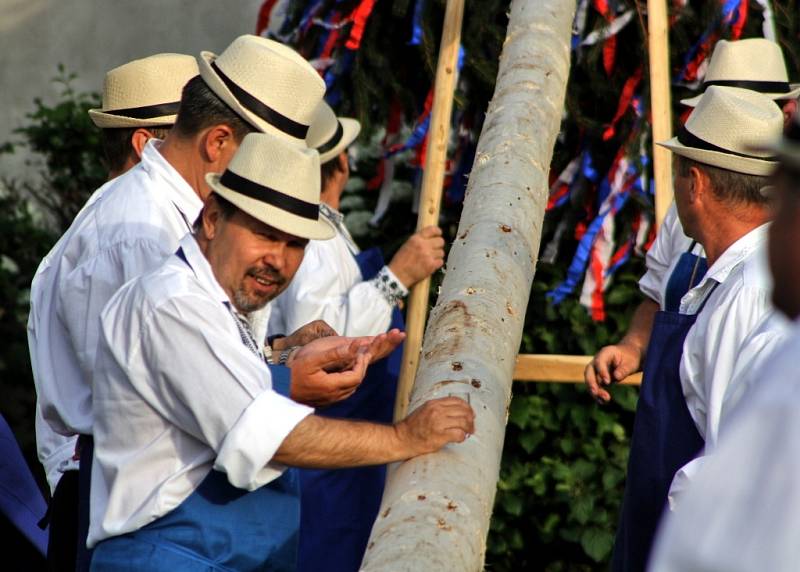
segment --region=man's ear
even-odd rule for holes
[[[788,101],[784,103],[782,107],[782,111],[784,116],[784,129],[788,129],[791,124],[793,117],[797,111],[798,107],[798,101],[794,99]]]
[[[202,217],[202,226],[204,235],[206,239],[210,240],[215,237],[219,223],[222,218],[221,210],[219,204],[216,200],[215,195],[211,194],[206,201],[200,216]]]
[[[131,137],[131,144],[137,158],[137,161],[141,159],[144,147],[149,140],[155,137],[152,132],[151,132],[145,128],[139,128],[134,131]]]
[[[705,197],[706,192],[710,190],[708,177],[696,165],[689,168],[689,177],[690,183],[688,191],[688,198],[690,203],[694,203],[699,200],[702,201]]]
[[[210,163],[217,163],[223,155],[227,148],[235,142],[233,130],[227,124],[219,124],[213,126],[207,130],[202,140],[203,147],[201,150],[204,155],[205,160]]]

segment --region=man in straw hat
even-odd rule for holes
[[[242,571],[295,569],[300,507],[296,474],[286,466],[345,467],[387,463],[434,451],[449,442],[460,442],[473,431],[474,413],[464,401],[452,397],[428,402],[396,426],[325,418],[272,390],[269,371],[254,344],[241,334],[239,316],[256,310],[282,291],[276,273],[290,277],[298,269],[307,240],[329,237],[333,229],[318,217],[319,154],[266,134],[249,134],[223,175],[207,175],[212,193],[195,226],[196,232],[183,238],[177,252],[154,271],[132,281],[119,290],[101,314],[101,334],[94,385],[96,463],[92,486],[92,521],[88,544],[96,545],[92,565],[94,570],[172,570],[198,567]],[[394,329],[375,338],[357,339],[350,347],[330,347],[341,371],[327,376],[351,380],[363,377],[368,360],[385,354],[404,337]],[[293,359],[300,359],[303,353],[324,338],[300,349]]]
[[[627,333],[618,343],[601,349],[585,370],[585,379],[589,393],[601,403],[610,402],[611,396],[606,387],[640,370],[645,358],[654,316],[659,309],[675,311],[689,288],[699,283],[707,270],[708,264],[700,244],[685,235],[674,202],[668,210],[655,241],[647,253],[646,260],[647,271],[638,283],[645,298],[634,313]],[[800,93],[800,88],[789,84],[786,66],[780,45],[760,37],[736,41],[720,40],[715,46],[699,95],[680,102],[693,108],[709,86],[731,86],[763,93],[781,107],[784,115],[784,126],[788,127],[797,108],[797,98]]]
[[[681,223],[687,234],[703,246],[710,267],[702,280],[682,297],[678,311],[660,311],[655,318],[644,365],[644,376],[634,425],[623,505],[613,558],[613,570],[644,570],[652,542],[675,473],[697,456],[706,441],[715,441],[723,396],[746,337],[772,309],[769,300],[771,281],[764,263],[769,206],[762,191],[775,164],[767,151],[751,149],[781,135],[782,115],[778,106],[761,94],[737,88],[711,86],[676,137],[660,144],[674,152],[675,200]]]
[[[300,268],[285,292],[273,302],[269,332],[292,331],[301,325],[316,319],[323,319],[341,334],[347,336],[377,335],[393,328],[405,329],[398,304],[411,286],[440,268],[444,260],[444,242],[439,227],[431,226],[412,235],[386,266],[378,247],[361,252],[348,232],[338,208],[349,174],[347,148],[358,136],[360,124],[352,118],[338,118],[324,100],[318,107],[307,138],[308,145],[320,153],[322,187],[320,212],[336,229],[336,236],[330,241],[310,241]],[[359,568],[371,529],[378,512],[385,482],[385,465],[339,470],[305,470],[300,472],[303,510],[301,516],[298,571],[354,571]],[[360,419],[384,423],[392,422],[402,350],[399,346],[389,357],[371,366],[364,381],[353,396],[318,412],[328,417]]]
[[[155,267],[175,250],[181,237],[190,231],[210,191],[205,182],[206,173],[223,171],[246,134],[252,131],[265,131],[301,147],[313,113],[324,92],[324,83],[313,68],[293,50],[278,43],[253,36],[240,36],[219,56],[206,52],[201,53],[200,74],[189,80],[183,90],[175,125],[163,142],[149,141],[144,148],[139,165],[108,183],[97,198],[82,211],[48,257],[50,264],[31,286],[34,305],[39,301],[31,350],[36,376],[37,390],[43,417],[61,435],[82,435],[80,502],[87,502],[93,426],[91,381],[99,335],[98,318],[104,305],[123,283]],[[292,384],[292,394],[318,403],[339,398],[342,388],[322,377],[305,379],[297,373]]]
[[[796,570],[800,559],[800,545],[797,541],[797,530],[800,519],[800,489],[797,485],[800,455],[800,380],[797,375],[797,356],[800,349],[800,331],[796,322],[800,316],[800,137],[800,124],[795,123],[772,149],[778,155],[780,165],[773,181],[774,220],[770,226],[768,242],[769,266],[774,280],[772,300],[781,313],[792,322],[790,336],[759,374],[761,380],[721,425],[718,449],[702,468],[676,510],[665,518],[655,547],[651,569],[657,572],[695,570],[734,572],[761,570],[784,572]]]
[[[89,110],[90,118],[99,129],[111,180],[137,164],[145,145],[151,138],[163,138],[174,123],[183,87],[188,80],[198,74],[196,59],[187,55],[164,53],[136,60],[110,70],[105,77],[102,98],[102,108]],[[42,416],[41,401],[37,404],[36,427],[38,456],[44,467],[52,495],[49,512],[50,534],[48,557],[50,569],[73,569],[78,545],[78,465],[74,458],[77,436],[60,435]],[[52,274],[52,266],[60,253],[56,246],[40,265],[33,281],[28,329],[34,377],[39,388],[55,378],[57,364],[36,358],[39,352],[48,352],[55,331],[50,329],[51,301],[43,284]],[[105,185],[93,195],[90,202],[95,200],[106,190]]]

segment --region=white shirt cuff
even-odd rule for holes
[[[398,301],[408,295],[409,291],[390,269],[388,266],[383,266],[375,277],[370,281],[391,306],[396,305]]]
[[[283,441],[299,422],[315,411],[311,408],[297,403],[276,393],[270,389],[263,392],[250,404],[224,438],[215,462],[214,468],[227,473],[229,482],[236,487],[252,491],[279,477],[286,468],[282,465],[270,462]]]

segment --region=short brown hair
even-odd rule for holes
[[[762,194],[761,189],[769,184],[769,178],[765,176],[754,175],[741,173],[705,164],[689,158],[675,154],[678,173],[682,176],[688,176],[690,170],[693,166],[705,173],[710,182],[713,194],[720,200],[734,203],[743,204],[762,205],[767,203],[769,199]]]
[[[135,151],[132,145],[132,135],[141,127],[127,127],[125,128],[105,128],[101,130],[101,141],[107,165],[108,170],[113,172],[120,171],[123,169],[127,160],[135,155]],[[163,139],[169,131],[171,126],[160,126],[158,127],[144,127],[158,139]]]
[[[224,124],[229,126],[232,130],[236,141],[241,142],[248,133],[252,132],[256,129],[243,119],[211,90],[199,74],[191,79],[183,88],[179,111],[174,128],[179,136],[187,138],[193,137],[205,129],[214,125]]]

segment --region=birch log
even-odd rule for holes
[[[456,240],[449,254],[445,278],[437,304],[431,313],[410,405],[411,411],[432,398],[454,395],[469,400],[476,413],[476,432],[464,442],[393,467],[362,565],[363,571],[480,571],[483,566],[486,540],[498,476],[514,368],[537,257],[548,190],[548,173],[554,143],[559,129],[569,71],[571,25],[575,0],[514,0],[511,5],[507,35],[500,61],[494,96],[485,117]]]

